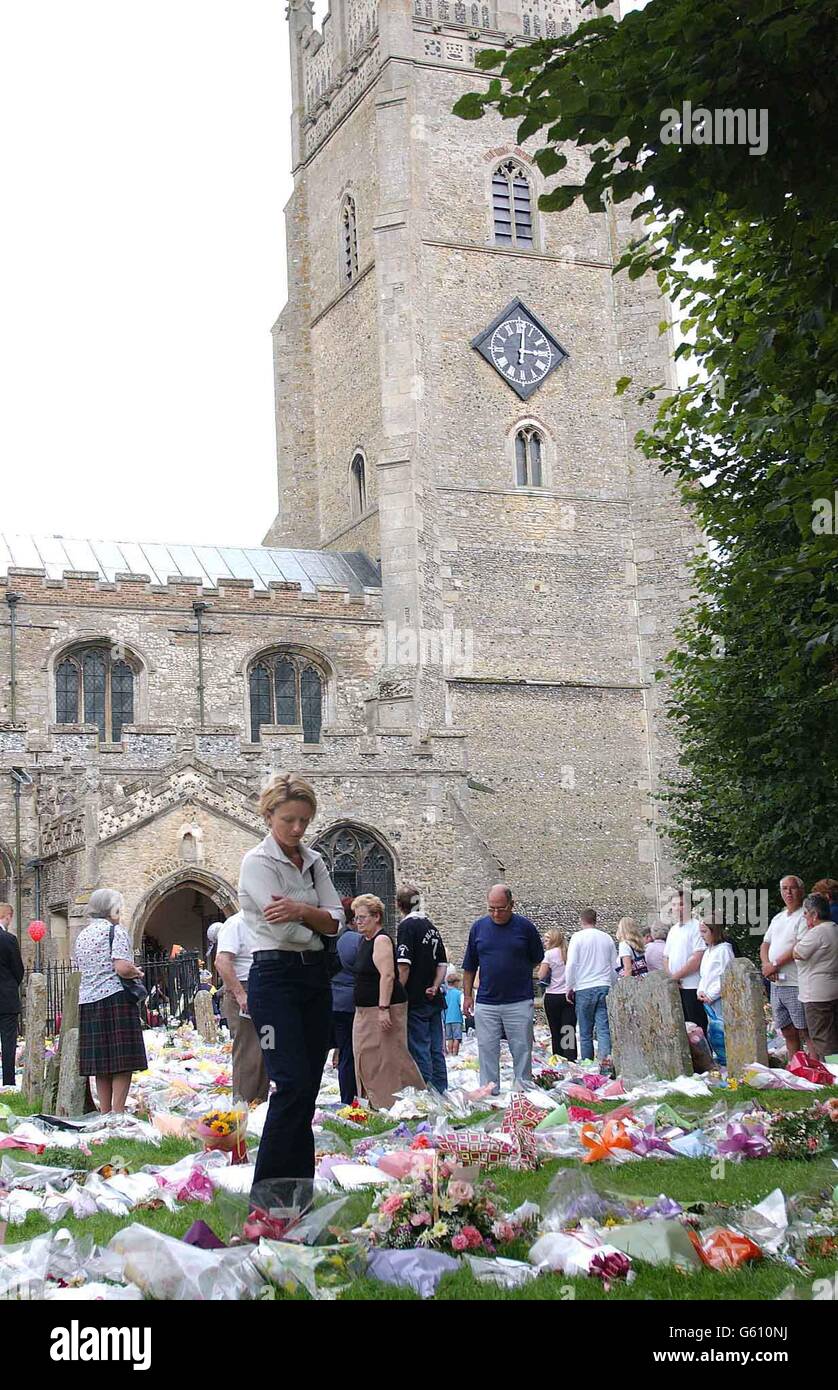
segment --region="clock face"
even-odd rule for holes
[[[527,399],[568,355],[557,340],[532,312],[517,298],[472,342],[472,346],[493,366],[522,399]]]

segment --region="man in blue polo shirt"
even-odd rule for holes
[[[506,884],[496,884],[490,891],[487,899],[488,913],[471,926],[463,965],[463,1010],[474,1015],[477,1036],[481,1086],[491,1084],[496,1095],[500,1088],[500,1045],[502,1034],[506,1036],[512,1054],[515,1089],[531,1082],[534,1006],[533,969],[544,957],[543,945],[537,929],[532,921],[514,912],[512,892]],[[479,970],[479,986],[476,1005],[474,999],[474,979]]]

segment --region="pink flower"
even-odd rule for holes
[[[469,1242],[463,1233],[458,1233],[453,1236],[451,1244],[454,1251],[460,1252],[465,1250],[469,1247]]]
[[[473,1226],[465,1226],[462,1230],[462,1234],[465,1238],[469,1247],[478,1247],[482,1245],[483,1239],[479,1231]]]
[[[384,1215],[391,1215],[397,1212],[403,1204],[405,1199],[402,1195],[396,1194],[392,1194],[383,1201],[379,1209]]]
[[[458,1204],[463,1204],[472,1200],[474,1196],[474,1189],[472,1184],[462,1181],[452,1180],[448,1185],[447,1192],[447,1196],[453,1201]]]
[[[508,1221],[502,1220],[498,1220],[493,1223],[492,1230],[493,1235],[500,1241],[504,1242],[516,1239],[518,1232],[514,1224]]]
[[[430,1214],[426,1212],[422,1212],[411,1215],[410,1220],[411,1226],[432,1225],[432,1219]]]

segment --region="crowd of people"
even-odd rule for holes
[[[312,1119],[330,1047],[344,1104],[360,1096],[377,1109],[387,1108],[404,1087],[448,1089],[446,1057],[457,1055],[465,1029],[476,1028],[481,1086],[499,1092],[501,1043],[509,1045],[515,1088],[531,1083],[536,987],[540,986],[554,1054],[570,1061],[596,1059],[601,1070],[612,1068],[608,997],[617,982],[663,972],[678,986],[685,1024],[703,1029],[718,1060],[725,1064],[722,981],[735,956],[721,920],[697,918],[685,893],[674,893],[667,907],[669,917],[646,928],[624,916],[612,936],[586,908],[572,934],[551,928],[544,942],[534,922],[516,911],[511,888],[497,883],[488,891],[486,911],[472,924],[460,968],[449,962],[441,934],[424,910],[417,886],[404,883],[397,893],[399,919],[394,938],[387,928],[385,903],[371,893],[341,900],[322,857],[303,842],[318,805],[311,785],[290,774],[273,778],[259,800],[268,833],[243,859],[239,884],[240,911],[220,926],[213,944],[226,1021],[232,1035],[233,1095],[246,1102],[269,1102],[253,1180],[311,1179],[315,1170]],[[776,1027],[782,1032],[789,1054],[806,1049],[821,1059],[838,1051],[838,880],[823,880],[807,895],[801,879],[787,874],[779,885],[784,907],[772,920],[759,951]],[[90,896],[88,923],[75,942],[75,963],[80,972],[80,1072],[94,1078],[101,1112],[123,1112],[134,1072],[147,1066],[137,1002],[144,990],[127,931],[121,924],[123,900],[117,891],[101,887]],[[0,1027],[4,1084],[14,1084],[14,1048],[22,966],[8,904],[0,904]]]

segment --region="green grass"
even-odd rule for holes
[[[811,1273],[801,1274],[774,1260],[764,1260],[727,1274],[704,1269],[688,1274],[635,1262],[636,1279],[630,1284],[617,1280],[607,1294],[599,1280],[546,1274],[511,1292],[477,1282],[466,1267],[442,1280],[435,1297],[440,1300],[628,1300],[772,1300],[791,1283],[807,1295],[813,1279],[833,1276],[836,1260],[812,1260]],[[726,1163],[719,1176],[716,1159],[651,1159],[619,1165],[597,1163],[583,1166],[597,1189],[625,1196],[654,1197],[663,1193],[685,1204],[700,1202],[727,1205],[755,1204],[778,1186],[787,1195],[834,1188],[838,1173],[830,1158],[809,1163],[765,1159]],[[175,1237],[181,1237],[195,1220],[203,1220],[223,1238],[229,1233],[223,1209],[217,1198],[212,1204],[189,1203],[173,1214],[166,1209],[134,1211],[128,1218],[102,1214],[81,1221],[68,1215],[60,1223],[75,1234],[86,1235],[103,1245],[125,1224],[138,1222]],[[48,1148],[40,1157],[10,1150],[7,1156],[89,1172],[120,1154],[134,1171],[147,1163],[168,1164],[199,1148],[192,1142],[165,1138],[158,1146],[115,1138],[93,1148],[90,1155]],[[756,1091],[743,1086],[734,1092],[716,1092],[709,1098],[668,1097],[669,1103],[683,1116],[698,1120],[722,1098],[732,1111],[751,1099],[767,1109],[795,1109],[807,1106],[830,1092]],[[572,1159],[546,1162],[535,1174],[519,1174],[503,1168],[491,1171],[502,1205],[510,1209],[527,1199],[545,1203],[552,1178],[562,1169],[582,1166]],[[361,1278],[342,1297],[365,1301],[413,1299],[415,1294]],[[345,1230],[362,1223],[373,1202],[371,1192],[351,1193],[337,1223]],[[20,1243],[51,1229],[44,1216],[31,1214],[23,1225],[8,1228],[7,1243]],[[38,1113],[19,1093],[0,1097],[14,1114]],[[363,1133],[335,1120],[325,1125],[352,1145]],[[374,1116],[363,1134],[378,1134],[393,1124]],[[504,1248],[503,1255],[525,1259],[529,1241]],[[591,1106],[603,1115],[621,1102]],[[472,1124],[489,1112],[479,1112],[467,1122]]]

